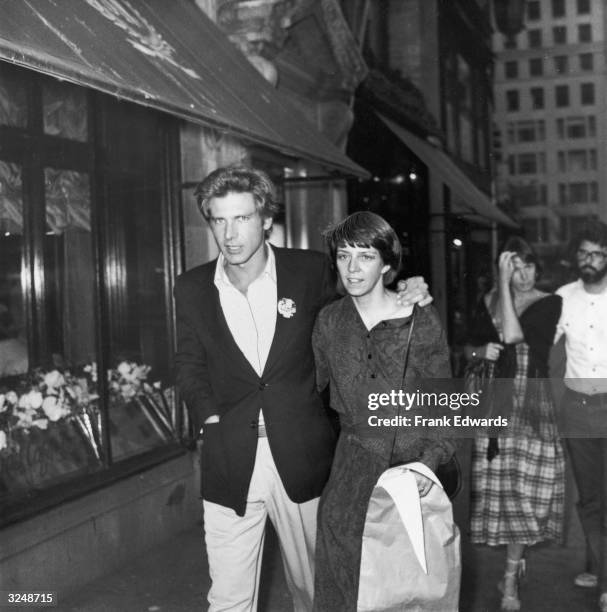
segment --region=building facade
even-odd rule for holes
[[[35,4],[13,2],[4,7],[0,30],[0,530],[0,589],[40,588],[65,593],[113,569],[135,555],[200,520],[198,469],[186,414],[172,386],[174,331],[172,288],[177,273],[215,257],[213,242],[193,198],[194,187],[207,173],[222,165],[244,161],[266,169],[277,181],[284,213],[272,238],[277,243],[313,247],[315,227],[300,220],[312,218],[311,201],[329,218],[344,212],[345,177],[366,174],[299,112],[296,105],[259,73],[202,9],[214,12],[214,2],[144,0],[88,0],[65,3],[43,0]],[[292,186],[287,180],[291,174],[300,181]]]
[[[524,7],[523,30],[509,38],[496,31],[493,37],[495,56],[495,135],[497,154],[497,197],[521,223],[526,236],[548,263],[547,283],[559,283],[558,263],[567,243],[575,234],[580,225],[594,218],[607,219],[605,164],[607,160],[607,128],[604,110],[607,90],[605,57],[605,3],[600,0],[528,0]]]
[[[413,270],[429,277],[436,305],[449,331],[452,345],[461,341],[462,324],[473,309],[478,291],[476,278],[490,272],[497,227],[514,227],[514,223],[496,207],[491,197],[492,166],[490,153],[492,100],[491,84],[493,65],[489,3],[430,0],[372,0],[367,3],[364,56],[371,70],[357,97],[356,116],[348,150],[351,157],[372,171],[373,179],[361,183],[349,206],[373,206],[395,222],[405,243]]]

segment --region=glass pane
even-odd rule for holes
[[[86,94],[84,89],[71,84],[49,81],[43,85],[43,100],[44,132],[49,135],[80,141],[86,141],[88,137],[87,114]]]
[[[22,173],[19,165],[0,161],[0,378],[26,373],[28,369],[28,356],[26,326],[21,272],[24,241],[23,229]]]
[[[175,408],[170,391],[159,392],[153,383],[169,384],[171,380],[170,365],[171,345],[168,328],[166,270],[163,233],[162,194],[159,163],[162,158],[160,143],[154,136],[158,132],[156,115],[122,105],[117,105],[109,121],[112,140],[115,144],[113,166],[107,176],[106,242],[105,278],[109,326],[110,376],[110,439],[113,460],[119,460],[166,444],[175,439]]]
[[[0,299],[14,329],[11,351],[0,349],[0,361],[6,362],[9,354],[13,362],[18,354],[20,366],[7,373],[20,376],[4,377],[0,386],[0,502],[26,495],[30,490],[49,487],[79,475],[98,470],[102,466],[95,395],[81,371],[72,367],[67,358],[76,362],[85,356],[80,350],[91,338],[92,310],[85,304],[92,292],[90,234],[90,228],[84,222],[88,214],[73,215],[70,209],[82,207],[87,212],[89,205],[88,184],[85,175],[50,169],[45,170],[48,229],[45,239],[45,283],[49,289],[48,328],[54,331],[53,339],[60,341],[63,355],[56,355],[57,364],[29,371],[22,315],[24,311],[21,282],[23,231],[20,172],[17,166],[0,162],[2,226],[0,263],[2,287]]]
[[[44,244],[45,266],[45,294],[47,298],[47,327],[51,350],[55,364],[71,367],[91,362],[95,357],[94,298],[94,286],[95,272],[90,215],[90,192],[88,174],[45,167],[46,234]]]
[[[27,105],[25,88],[22,81],[9,67],[0,63],[0,125],[19,127],[26,127],[27,121]]]

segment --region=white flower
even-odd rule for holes
[[[9,391],[6,395],[6,401],[14,405],[15,404],[17,403],[19,399],[15,391]]]
[[[47,373],[44,377],[44,384],[48,387],[54,389],[59,387],[65,384],[65,380],[62,374],[58,370],[54,370]]]
[[[131,399],[137,395],[135,388],[131,385],[129,384],[125,384],[127,385],[121,385],[120,387],[120,391],[124,399]]]
[[[48,428],[48,420],[46,419],[37,419],[32,421],[32,426],[34,426],[40,429],[45,430]]]
[[[47,396],[43,402],[42,408],[45,414],[51,422],[55,422],[65,416],[69,415],[69,409],[66,409],[62,404],[57,401],[56,397],[52,396]]]
[[[282,316],[286,318],[291,318],[296,312],[296,307],[295,303],[292,299],[288,298],[281,298],[278,302],[278,313]]]
[[[27,394],[29,397],[29,404],[33,409],[37,409],[41,407],[43,402],[43,398],[42,394],[38,391],[32,391]]]
[[[4,394],[0,394],[0,413],[5,412],[8,408],[8,402],[4,400],[6,399]]]
[[[124,361],[118,365],[117,370],[121,375],[126,377],[131,373],[132,367],[128,362]]]
[[[6,449],[8,445],[7,441],[7,437],[6,433],[2,430],[0,430],[0,450]]]

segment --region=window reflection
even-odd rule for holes
[[[58,82],[50,81],[43,86],[43,102],[44,130],[45,134],[80,141],[86,141],[88,136],[87,117],[87,108],[85,90],[76,86]]]
[[[26,93],[23,84],[11,70],[9,66],[0,65],[0,125],[16,127],[25,127],[27,122],[27,112]]]
[[[94,273],[93,248],[90,217],[90,192],[88,174],[73,171],[45,168],[45,181],[46,234],[45,239],[45,281],[46,285],[48,329],[51,351],[56,365],[78,365],[95,360],[95,342],[94,319],[91,315],[94,311]]]
[[[25,373],[28,368],[28,356],[24,315],[23,290],[21,282],[21,272],[23,249],[23,208],[21,167],[16,164],[0,161],[0,378]]]

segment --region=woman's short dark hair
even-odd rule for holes
[[[230,193],[250,193],[254,198],[256,209],[262,218],[273,218],[280,208],[276,203],[276,194],[274,185],[268,175],[260,170],[240,164],[220,168],[210,173],[202,182],[198,184],[194,192],[199,209],[204,218],[208,220],[210,215],[209,208],[211,200],[216,197],[224,197]]]
[[[323,232],[332,259],[335,263],[338,248],[345,246],[368,248],[374,248],[380,253],[383,263],[389,265],[391,269],[383,276],[384,284],[388,286],[396,277],[401,267],[401,244],[394,230],[385,219],[374,213],[367,211],[360,211],[352,214],[338,224],[330,227]]]

